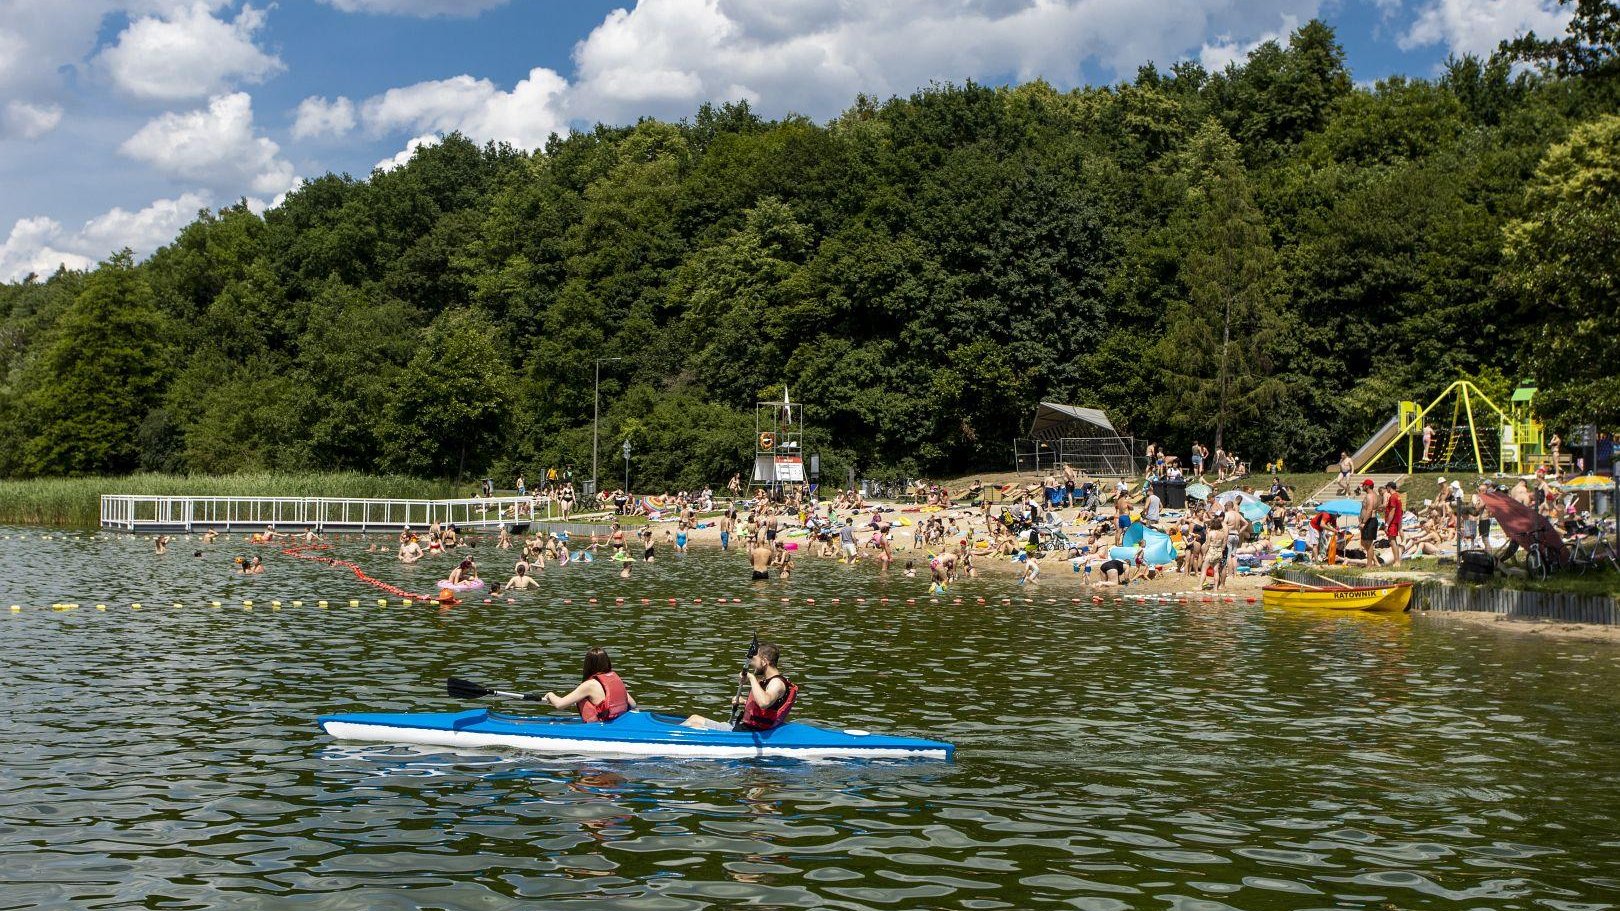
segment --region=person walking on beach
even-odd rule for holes
[[[1354,469],[1354,462],[1346,451],[1341,451],[1341,457],[1338,464],[1338,473],[1336,481],[1338,493],[1342,496],[1349,496],[1351,492],[1351,484],[1350,479]]]
[[[1375,546],[1378,532],[1378,518],[1381,506],[1381,500],[1373,479],[1364,479],[1362,487],[1361,504],[1358,518],[1360,523],[1360,536],[1365,554],[1365,567],[1374,568],[1379,564]]]
[[[1402,535],[1402,524],[1404,520],[1404,502],[1394,481],[1388,481],[1385,486],[1383,505],[1386,528],[1386,535],[1390,543],[1392,552],[1392,565],[1398,568],[1401,563],[1403,546]]]
[[[1130,511],[1130,502],[1125,488],[1121,485],[1114,502],[1115,520],[1115,546],[1122,545],[1124,536],[1131,524]]]
[[[731,536],[735,527],[736,519],[736,510],[730,509],[718,520],[718,525],[720,541],[723,551],[729,552],[729,547]]]

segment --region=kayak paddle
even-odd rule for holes
[[[491,696],[532,701],[541,701],[541,697],[533,694],[527,694],[489,689],[475,683],[459,678],[451,677],[447,680],[446,693],[453,698],[462,699],[480,699]]]
[[[746,682],[745,676],[739,680],[738,690],[733,700],[731,722],[734,729],[742,717],[744,709],[742,698]],[[744,675],[750,670],[752,659],[758,654],[759,642],[756,631],[753,635],[751,644],[745,660]]]

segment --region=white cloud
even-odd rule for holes
[[[356,126],[356,113],[354,104],[347,98],[340,96],[331,102],[320,96],[311,96],[303,100],[298,107],[292,134],[295,139],[304,139],[324,135],[341,136],[351,131]]]
[[[69,233],[55,220],[45,217],[19,218],[0,250],[0,281],[15,281],[31,272],[47,277],[63,264],[72,269],[85,269],[115,251],[129,246],[141,258],[168,242],[211,201],[204,193],[188,192],[175,199],[160,199],[136,212],[115,208],[86,222],[81,231]]]
[[[440,142],[440,138],[432,133],[410,139],[403,150],[393,156],[381,160],[374,166],[374,170],[390,171],[403,166],[410,161],[418,149],[435,145]]]
[[[121,154],[147,163],[169,175],[238,194],[244,187],[257,194],[276,194],[290,187],[295,179],[292,165],[279,157],[279,147],[274,141],[254,134],[251,98],[240,92],[211,98],[208,108],[181,113],[169,112],[150,121],[120,146]]]
[[[1497,48],[1499,42],[1532,30],[1545,38],[1563,35],[1572,14],[1553,0],[1433,0],[1419,15],[1408,32],[1397,43],[1404,50],[1443,43],[1452,53],[1487,56]]]
[[[791,110],[816,117],[837,114],[857,93],[906,94],[933,81],[1041,76],[1063,87],[1083,82],[1081,66],[1089,62],[1117,74],[1130,74],[1144,61],[1168,63],[1200,51],[1212,35],[1227,36],[1211,48],[1238,49],[1318,13],[1320,0],[1008,0],[899,0],[862,4],[833,0],[641,0],[631,9],[614,10],[574,51],[579,74],[565,108],[570,117],[625,122],[641,115],[683,116],[701,101],[760,100],[775,114]]]
[[[568,84],[560,75],[546,68],[535,68],[509,92],[503,92],[488,80],[465,75],[393,89],[367,100],[362,107],[362,118],[369,130],[378,134],[401,130],[423,133],[461,131],[476,140],[504,141],[525,149],[541,146],[553,132],[566,132],[566,119],[559,104]]]
[[[342,12],[403,15],[421,17],[459,17],[474,16],[488,9],[505,4],[508,0],[322,0]]]
[[[0,138],[21,138],[27,140],[36,139],[52,131],[59,125],[63,113],[60,106],[53,104],[36,104],[19,100],[8,102],[0,116]]]
[[[1284,25],[1278,30],[1262,34],[1248,42],[1237,42],[1224,35],[1212,42],[1204,44],[1199,53],[1199,64],[1209,72],[1220,72],[1229,65],[1244,62],[1252,52],[1268,41],[1275,41],[1285,44],[1290,33],[1299,27],[1298,19],[1284,15]]]
[[[197,3],[165,17],[149,16],[134,20],[119,36],[117,42],[96,58],[118,88],[136,97],[160,100],[182,100],[211,96],[239,81],[259,82],[285,68],[278,58],[261,50],[254,42],[254,34],[265,25],[266,13],[245,4],[234,20],[216,19],[207,3]]]
[[[89,259],[81,255],[56,249],[52,244],[58,242],[63,232],[59,223],[47,217],[21,218],[15,223],[6,241],[0,245],[0,281],[14,281],[32,272],[46,277],[63,264],[72,269],[83,269],[92,263]]]

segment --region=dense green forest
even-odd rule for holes
[[[1187,62],[1110,87],[936,85],[904,99],[859,98],[832,122],[761,119],[742,104],[702,108],[687,120],[580,131],[530,152],[448,136],[397,170],[316,178],[260,217],[242,206],[204,214],[144,263],[116,254],[98,267],[0,286],[0,475],[338,470],[502,479],[564,462],[589,475],[594,362],[603,357],[601,385],[604,481],[619,474],[618,441],[632,439],[638,487],[725,479],[751,457],[754,401],[788,387],[808,408],[810,443],[833,473],[938,472],[1010,467],[1012,446],[1041,398],[1102,407],[1132,433],[1182,450],[1196,438],[1212,446],[1225,376],[1225,443],[1250,459],[1321,464],[1386,420],[1399,398],[1425,399],[1462,375],[1500,392],[1525,375],[1539,379],[1552,426],[1619,421],[1620,137],[1611,36],[1579,34],[1614,5],[1583,1],[1571,38],[1509,46],[1490,60],[1454,59],[1438,77],[1354,86],[1332,30],[1316,21],[1217,74]]]

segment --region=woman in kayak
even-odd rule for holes
[[[796,698],[798,687],[781,674],[776,665],[779,660],[779,648],[771,643],[761,643],[742,676],[748,687],[747,697],[740,696],[733,702],[741,701],[743,708],[742,716],[735,726],[727,722],[712,720],[700,715],[692,715],[682,722],[683,726],[720,731],[769,731],[784,724]]]
[[[561,697],[550,691],[542,699],[556,709],[566,709],[578,706],[583,722],[609,722],[638,706],[617,674],[613,671],[610,656],[602,647],[591,647],[584,657],[581,683],[567,695]]]

